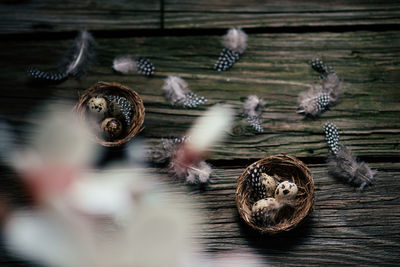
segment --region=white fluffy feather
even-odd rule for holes
[[[244,107],[244,113],[249,117],[257,117],[261,116],[262,113],[264,108],[265,103],[263,99],[255,95],[250,95],[246,100],[243,107]]]
[[[209,181],[212,171],[212,170],[211,166],[204,161],[200,162],[194,166],[190,167],[187,169],[187,173],[185,176],[186,182],[191,183],[205,183]]]
[[[164,90],[166,98],[169,100],[171,104],[175,104],[180,101],[184,100],[186,97],[185,95],[191,91],[188,89],[188,85],[182,78],[175,76],[168,76],[165,80],[162,89]]]
[[[188,142],[190,146],[201,154],[223,138],[226,131],[229,131],[233,121],[233,113],[232,109],[225,106],[216,105],[207,110],[204,115],[198,118],[196,122],[193,126],[189,131],[188,135],[190,138]]]
[[[127,74],[138,71],[137,70],[137,65],[136,60],[133,56],[129,55],[122,55],[124,56],[119,56],[114,59],[113,62],[113,66],[112,66],[114,70],[123,74]]]
[[[224,47],[228,49],[239,53],[240,54],[244,53],[247,47],[247,35],[242,29],[238,28],[232,28],[228,30],[227,34],[223,36],[222,42],[221,42]]]

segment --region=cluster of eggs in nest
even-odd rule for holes
[[[118,96],[93,96],[87,103],[87,109],[89,114],[90,120],[94,122],[95,126],[94,128],[100,130],[102,135],[105,139],[110,140],[115,140],[121,136],[125,128],[130,128],[130,122],[131,118],[132,110],[131,106],[129,102],[126,98]]]
[[[251,169],[248,180],[253,192],[253,198],[256,200],[252,207],[252,218],[255,223],[260,226],[270,226],[276,224],[289,217],[294,212],[295,200],[298,193],[298,188],[296,184],[288,180],[279,183],[275,178],[265,173],[262,168],[256,168],[258,167]]]

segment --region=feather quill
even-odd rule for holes
[[[361,191],[367,186],[373,183],[376,172],[369,167],[365,162],[360,161],[357,157],[353,155],[350,149],[343,145],[338,145],[339,138],[336,126],[331,123],[327,123],[325,126],[326,139],[330,148],[331,152],[329,156],[327,161],[329,173],[335,177],[341,178],[347,183],[357,187],[357,189]]]
[[[341,94],[340,85],[340,80],[338,76],[334,70],[324,65],[322,66],[313,64],[312,67],[322,74],[321,76],[322,80],[321,85],[314,86],[308,90],[300,93],[298,99],[298,112],[307,116],[314,117],[318,116],[327,110],[337,102]]]
[[[250,95],[246,100],[243,105],[244,113],[247,117],[247,119],[250,125],[255,131],[259,132],[263,132],[263,129],[261,125],[261,119],[264,108],[265,103],[263,99],[255,95]]]
[[[207,99],[204,97],[199,97],[188,88],[188,84],[181,78],[176,76],[168,76],[165,80],[162,88],[164,91],[166,97],[173,106],[179,104],[187,108],[195,108],[207,102]]]
[[[57,71],[46,72],[42,71],[37,68],[28,68],[28,75],[33,78],[39,80],[47,81],[60,82],[64,80],[69,76],[80,78],[84,76],[92,66],[94,64],[96,56],[95,49],[97,45],[92,35],[87,31],[81,31],[77,37],[74,41],[65,58],[60,63]]]

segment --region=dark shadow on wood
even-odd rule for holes
[[[261,234],[251,228],[242,220],[236,211],[236,221],[238,222],[239,226],[240,235],[244,237],[247,241],[250,246],[259,251],[261,251],[267,254],[270,253],[285,252],[293,248],[302,244],[302,243],[308,236],[311,233],[314,223],[312,214],[302,222],[299,226],[292,230],[287,232],[283,232],[272,236],[266,235]]]
[[[128,29],[96,30],[87,29],[92,32],[96,38],[106,38],[147,37],[162,37],[167,36],[171,37],[182,36],[220,36],[226,33],[227,29],[221,28],[172,28],[168,29]],[[295,26],[273,27],[242,27],[248,34],[276,33],[308,33],[331,32],[337,33],[363,31],[377,32],[394,31],[398,30],[399,24],[395,23],[390,23],[388,24],[374,24],[356,25],[314,26]],[[0,38],[13,41],[16,40],[24,41],[37,40],[57,40],[70,39],[76,37],[76,31],[49,32],[43,31],[36,31],[38,32],[24,33],[6,33],[0,34]]]

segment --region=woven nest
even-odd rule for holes
[[[294,228],[306,218],[312,211],[314,207],[314,184],[312,176],[309,170],[303,162],[292,156],[280,155],[275,155],[260,160],[247,167],[241,176],[237,179],[236,198],[236,202],[239,214],[244,221],[252,228],[262,233],[271,235],[290,230]],[[298,188],[298,193],[296,198],[296,202],[293,213],[288,217],[274,225],[266,227],[263,227],[255,224],[252,219],[252,206],[255,202],[252,196],[252,190],[247,181],[249,178],[249,168],[254,164],[265,167],[265,173],[273,177],[280,182],[287,180],[290,180],[296,184]]]
[[[144,121],[145,113],[145,109],[141,97],[134,91],[130,88],[121,84],[117,83],[103,82],[98,82],[92,86],[81,95],[78,103],[75,108],[82,120],[88,120],[87,111],[87,102],[93,97],[110,95],[124,97],[131,103],[132,109],[131,122],[129,128],[125,129],[121,135],[115,140],[106,140],[101,136],[94,134],[93,135],[94,140],[100,144],[104,146],[109,147],[119,146],[133,138],[136,134],[142,130],[142,125]]]

